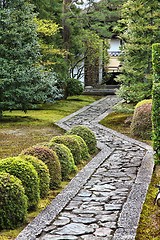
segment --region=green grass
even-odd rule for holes
[[[155,170],[152,177],[152,180],[149,187],[145,202],[143,206],[143,210],[142,211],[138,229],[137,232],[136,240],[159,240],[160,238],[160,208],[156,205],[154,205],[154,199],[157,193],[157,188],[155,188],[155,185],[159,185],[160,183],[160,166],[156,166]]]
[[[62,100],[49,104],[38,105],[35,110],[29,110],[26,114],[22,111],[4,112],[4,117],[0,123],[0,159],[11,156],[15,156],[19,154],[22,150],[26,148],[42,142],[47,142],[54,136],[64,134],[64,130],[61,129],[54,124],[57,121],[61,119],[83,107],[90,104],[96,100],[97,100],[101,97],[87,96],[78,96],[74,97],[70,97],[66,100]],[[0,240],[11,240],[16,238],[16,237],[22,229],[48,205],[51,201],[69,182],[62,182],[61,186],[58,190],[50,191],[49,196],[45,199],[40,200],[37,210],[28,214],[27,218],[27,222],[21,227],[14,230],[1,231],[0,236]],[[77,167],[79,171],[85,164]],[[73,178],[73,174],[70,178]]]
[[[55,103],[50,103],[38,105],[36,107],[34,110],[29,110],[25,113],[21,111],[11,111],[13,112],[5,111],[3,114],[4,116],[1,122],[0,127],[1,128],[9,127],[14,126],[28,126],[32,125],[40,126],[44,125],[45,126],[50,126],[55,122],[59,120],[85,106],[90,104],[95,101],[99,99],[99,97],[89,96],[73,96],[71,97],[70,97],[66,100],[61,100],[53,102]]]
[[[119,113],[114,112],[110,113],[107,117],[102,120],[101,121],[100,123],[108,128],[110,128],[118,132],[122,132],[120,133],[130,136],[130,128],[129,123],[125,123],[125,121],[128,117],[128,120],[131,116],[132,118],[132,114],[128,113]]]
[[[65,132],[54,124],[54,123],[59,120],[76,111],[84,106],[88,105],[98,99],[100,97],[86,96],[78,96],[74,97],[71,97],[66,100],[61,100],[53,103],[40,105],[37,106],[37,109],[33,110],[29,110],[26,114],[22,111],[4,112],[4,116],[0,124],[0,158],[4,158],[10,156],[16,156],[24,149],[35,144],[48,141],[54,136],[63,134]]]

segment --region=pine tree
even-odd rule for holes
[[[118,77],[118,81],[121,82],[121,86],[119,90],[118,94],[126,100],[126,101],[137,102],[145,98],[149,98],[151,96],[152,82],[152,43],[160,41],[160,33],[159,29],[160,23],[160,5],[158,0],[149,1],[139,0],[132,1],[128,0],[123,6],[123,18],[120,23],[123,28],[123,33],[122,37],[124,41],[124,46],[123,46],[121,59],[122,65],[122,69],[121,67],[122,74]]]
[[[102,0],[98,2],[96,1],[90,0],[89,3],[87,10],[85,19],[87,24],[86,25],[88,28],[96,33],[101,37],[107,39],[111,38],[114,33],[113,30],[121,16],[121,11],[122,3],[126,0]]]
[[[33,104],[46,99],[48,94],[50,94],[49,89],[52,85],[51,81],[47,83],[47,75],[44,83],[44,75],[46,75],[39,66],[39,62],[40,58],[38,40],[36,30],[36,26],[34,22],[33,6],[29,4],[23,0],[13,0],[11,1],[5,1],[5,4],[1,4],[0,11],[1,15],[0,22],[0,51],[1,55],[0,56],[0,111],[2,116],[2,111],[6,110],[21,109],[25,111]]]

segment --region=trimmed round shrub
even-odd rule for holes
[[[39,180],[38,175],[35,169],[32,164],[23,160],[19,157],[9,157],[11,158],[2,159],[0,162],[0,171],[4,171],[19,178],[21,181],[25,190],[25,194],[27,195],[28,199],[28,208],[30,209],[34,209],[36,208],[40,197],[39,184]]]
[[[38,174],[39,180],[40,197],[43,198],[45,198],[48,194],[49,191],[50,177],[49,171],[47,165],[41,160],[40,160],[37,158],[33,156],[29,155],[20,155],[21,158],[31,163],[34,167]]]
[[[27,213],[27,196],[25,195],[25,191],[21,181],[16,177],[5,172],[0,172],[0,230],[7,229],[13,229],[19,226],[25,221]]]
[[[151,100],[144,100],[140,102],[135,106],[135,108],[131,124],[131,132],[132,136],[137,137],[139,137],[145,139],[150,139],[152,134],[152,123],[151,118],[152,104]]]
[[[29,155],[34,156],[43,161],[47,166],[49,170],[50,176],[50,189],[55,189],[59,187],[61,183],[61,167],[60,162],[56,153],[52,150],[45,146],[32,146],[34,147],[30,147],[22,151],[21,155]]]
[[[88,127],[81,125],[77,125],[79,126],[75,126],[70,129],[67,133],[67,134],[71,134],[80,136],[86,143],[88,147],[89,153],[92,154],[96,152],[96,147],[97,143],[95,135],[92,130],[91,131]]]
[[[54,150],[58,156],[61,166],[62,178],[63,180],[67,180],[69,176],[69,174],[76,171],[77,170],[74,160],[73,156],[69,148],[63,144],[58,144],[53,142],[49,144],[48,147]]]
[[[57,136],[53,137],[49,143],[50,144],[56,143],[61,144],[63,144],[68,147],[73,155],[74,161],[76,165],[80,163],[81,163],[82,158],[81,157],[81,148],[77,140],[71,136],[67,135],[62,135],[64,136]]]
[[[73,138],[77,140],[80,146],[81,152],[81,156],[82,160],[86,161],[89,160],[90,156],[89,153],[88,148],[85,141],[80,136],[76,135],[69,135],[67,136],[72,136]]]

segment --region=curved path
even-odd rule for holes
[[[59,195],[53,200],[51,204],[38,215],[19,235],[16,239],[19,240],[57,240],[62,239],[77,240],[131,240],[135,239],[139,219],[143,203],[147,192],[148,186],[150,182],[153,169],[153,153],[151,147],[143,143],[139,142],[107,128],[97,123],[102,119],[111,111],[112,107],[119,101],[116,96],[108,96],[96,102],[57,122],[57,125],[67,130],[74,125],[85,125],[91,128],[96,135],[100,152],[85,166]]]

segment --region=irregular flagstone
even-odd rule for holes
[[[71,223],[69,224],[68,224],[62,228],[56,229],[58,230],[54,230],[50,233],[53,234],[68,235],[74,235],[76,236],[89,233],[93,233],[94,231],[94,229],[93,228],[81,223]]]
[[[70,222],[70,218],[66,217],[59,217],[58,220],[54,221],[54,225],[57,226],[63,226],[69,223]]]
[[[81,240],[134,240],[136,235],[136,231],[143,203],[147,192],[148,186],[150,182],[153,169],[153,153],[152,148],[145,144],[129,138],[97,123],[111,111],[112,106],[116,104],[119,100],[116,96],[107,96],[59,121],[57,125],[66,130],[70,129],[72,126],[80,124],[87,126],[95,133],[100,151],[76,176],[60,194],[53,200],[51,204],[38,215],[19,235],[15,240],[49,240],[68,239],[72,240],[76,239]]]
[[[80,223],[89,224],[97,222],[97,219],[95,218],[84,217],[80,217],[76,216],[78,217],[73,217],[71,220],[75,223]]]
[[[112,233],[112,229],[104,227],[101,227],[95,231],[94,235],[100,237],[106,237],[111,235]]]
[[[46,235],[40,238],[40,240],[76,240],[79,238],[77,237],[72,235],[68,235],[64,236],[66,235],[62,236],[49,234],[46,234]]]

